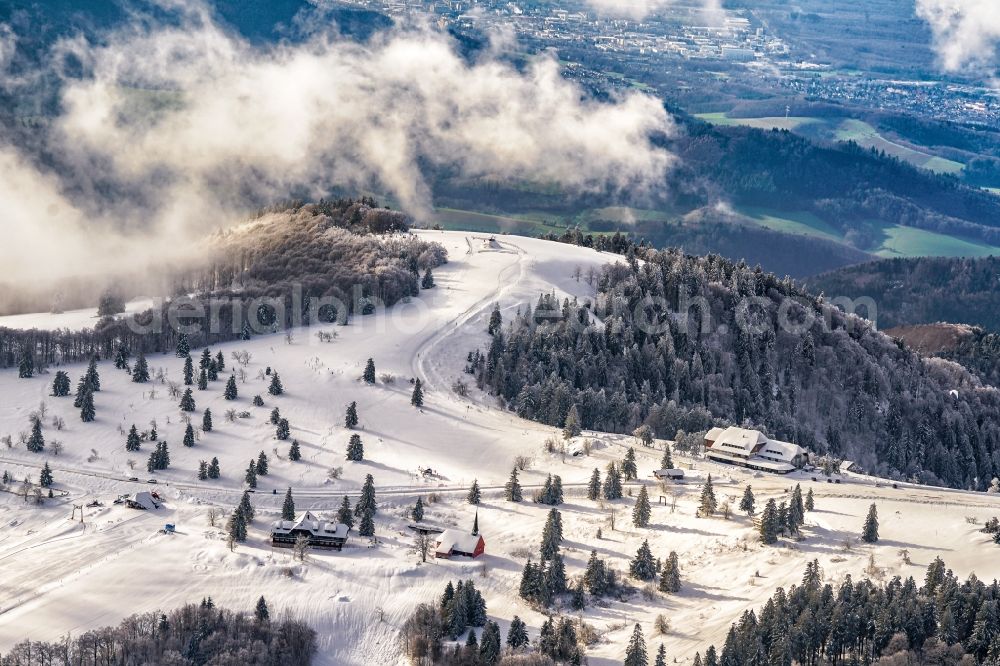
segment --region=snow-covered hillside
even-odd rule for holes
[[[70,397],[49,397],[52,373],[19,380],[16,369],[0,372],[0,435],[12,435],[12,449],[0,444],[0,470],[34,478],[45,461],[53,467],[57,497],[36,508],[12,493],[0,493],[0,653],[21,639],[49,639],[116,622],[130,613],[173,607],[209,596],[224,607],[251,609],[258,596],[308,622],[320,633],[320,664],[389,664],[401,661],[396,634],[415,604],[437,598],[448,579],[474,578],[502,632],[517,613],[535,637],[544,619],[516,596],[527,552],[536,550],[549,506],[504,502],[502,488],[518,455],[535,459],[520,479],[526,488],[539,485],[550,472],[561,475],[567,495],[562,511],[568,575],[579,575],[593,548],[623,571],[645,538],[658,558],[677,550],[682,570],[682,593],[588,607],[583,616],[604,635],[587,653],[590,665],[620,663],[633,623],[640,622],[652,645],[662,641],[680,664],[723,636],[744,609],[761,605],[777,588],[798,582],[806,562],[818,558],[826,580],[863,576],[871,554],[884,575],[919,576],[937,555],[961,577],[974,571],[980,578],[1000,577],[1000,551],[967,517],[983,521],[1000,513],[1000,497],[917,487],[877,486],[873,479],[846,476],[839,485],[805,476],[759,476],[699,459],[675,457],[689,478],[665,491],[651,477],[663,451],[636,446],[639,474],[654,503],[651,528],[631,527],[632,498],[598,503],[585,498],[585,485],[593,469],[622,458],[633,437],[586,433],[604,444],[579,457],[544,453],[543,441],[557,432],[498,409],[463,372],[467,351],[487,345],[486,324],[495,302],[506,318],[544,292],[587,299],[594,289],[573,275],[617,259],[590,249],[508,236],[491,245],[472,233],[416,231],[447,246],[450,262],[435,271],[436,286],[412,301],[341,326],[313,327],[217,346],[232,367],[232,351],[247,350],[252,356],[236,402],[222,398],[227,371],[205,391],[194,391],[198,418],[210,406],[216,426],[189,449],[180,444],[185,424],[164,383],[136,384],[109,362],[101,362],[96,422],[82,423]],[[378,547],[352,534],[344,552],[312,552],[305,563],[293,562],[291,551],[271,550],[266,525],[277,516],[285,488],[292,487],[298,508],[331,514],[345,494],[355,498],[367,473],[376,479]],[[807,514],[804,541],[763,547],[747,517],[701,519],[694,517],[701,479],[711,472],[720,501],[728,497],[737,505],[746,483],[752,483],[760,506],[767,497],[782,497],[796,481],[815,491],[817,510]],[[428,522],[471,528],[475,510],[464,498],[474,478],[484,490],[478,518],[488,554],[478,560],[417,562],[406,516],[416,497],[438,496],[427,508]],[[221,528],[208,525],[209,507],[233,508],[242,494],[244,470],[262,450],[270,457],[270,474],[260,478],[254,501],[259,513],[248,541],[230,553]],[[124,432],[133,424],[143,431],[155,419],[160,437],[170,443],[171,468],[152,475],[144,471],[149,442],[137,453],[126,453]],[[356,400],[366,461],[346,462],[345,405]],[[42,402],[47,409],[45,454],[30,453],[17,441]],[[118,495],[152,488],[166,497],[163,509],[143,513],[110,503]],[[276,441],[268,416],[275,406],[288,421],[304,455],[298,463],[287,460],[288,442]],[[872,500],[880,508],[882,538],[876,546],[853,544]],[[171,355],[149,357],[150,369],[163,368],[170,380],[180,381],[183,361]],[[0,319],[0,325],[64,326],[55,314]],[[222,479],[198,481],[198,461],[219,457]],[[427,390],[422,410],[410,405],[411,378],[420,378]],[[285,394],[267,395],[267,367],[280,373]],[[83,525],[70,519],[73,507],[94,500],[105,506],[87,509]],[[368,357],[372,357],[380,377],[374,386],[360,380]],[[670,619],[670,633],[654,638],[653,620],[661,612]],[[456,379],[471,384],[468,398],[451,390]],[[233,407],[251,414],[229,423],[223,415]],[[49,425],[54,414],[66,420],[61,432]],[[85,367],[68,366],[74,386]],[[331,343],[318,340],[319,331],[338,334]],[[61,456],[50,453],[54,439],[64,444]],[[175,523],[176,534],[160,534],[164,523]],[[341,478],[330,478],[334,467],[343,467]],[[250,403],[259,393],[265,406]]]

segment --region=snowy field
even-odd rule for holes
[[[586,433],[604,443],[586,457],[544,454],[542,442],[556,431],[502,412],[475,388],[463,399],[449,389],[463,374],[466,352],[487,346],[486,321],[495,302],[507,320],[544,290],[587,299],[594,289],[572,275],[617,258],[582,248],[511,236],[492,249],[473,233],[421,231],[449,248],[449,263],[435,272],[436,288],[383,314],[355,318],[350,325],[294,330],[290,343],[282,333],[219,346],[231,368],[236,349],[252,354],[236,403],[223,400],[225,373],[205,391],[194,390],[196,425],[204,408],[211,407],[216,427],[190,448],[183,447],[181,412],[163,384],[136,384],[109,362],[100,363],[102,390],[95,395],[97,421],[82,424],[70,398],[49,397],[52,373],[20,381],[15,369],[0,372],[0,436],[11,434],[14,448],[0,445],[0,470],[35,479],[45,460],[54,469],[56,498],[37,508],[12,493],[0,493],[0,653],[24,638],[50,640],[112,623],[131,613],[171,608],[209,596],[222,606],[249,610],[262,593],[272,609],[285,610],[308,622],[320,633],[318,664],[401,664],[396,635],[415,604],[436,599],[448,580],[473,577],[503,633],[515,613],[526,621],[533,639],[545,618],[517,598],[517,587],[527,550],[535,553],[549,506],[503,502],[502,488],[517,455],[532,456],[534,464],[520,476],[527,495],[551,473],[561,474],[566,492],[563,553],[570,578],[580,574],[592,548],[623,572],[644,538],[658,558],[676,549],[682,569],[682,593],[588,607],[583,616],[604,635],[587,653],[590,665],[620,664],[633,622],[640,622],[652,646],[664,642],[669,658],[683,664],[712,642],[721,645],[730,624],[748,607],[760,607],[777,587],[799,582],[806,562],[818,558],[826,581],[863,577],[873,555],[880,576],[921,576],[937,555],[961,577],[973,572],[987,581],[1000,576],[1000,551],[979,528],[989,517],[1000,514],[1000,497],[910,486],[894,488],[860,476],[845,476],[838,485],[806,475],[762,476],[697,459],[674,456],[688,480],[664,490],[651,477],[663,451],[636,447],[640,481],[627,484],[627,493],[645,482],[654,505],[651,528],[631,527],[632,498],[600,503],[585,500],[585,484],[593,469],[622,458],[632,437]],[[312,552],[305,563],[294,562],[290,551],[270,549],[266,525],[277,516],[284,490],[292,486],[298,508],[331,515],[346,494],[354,498],[369,472],[376,482],[378,547],[352,535],[344,552]],[[764,548],[748,518],[695,518],[700,481],[711,472],[721,504],[729,496],[737,506],[745,484],[752,483],[759,507],[799,482],[814,491],[817,510],[806,515],[805,540]],[[464,501],[473,478],[484,488],[478,519],[488,553],[479,560],[418,562],[405,516],[417,496],[439,495],[426,509],[427,522],[471,527],[475,509]],[[245,468],[263,450],[270,459],[270,475],[260,478],[254,501],[259,512],[248,541],[230,552],[220,528],[208,525],[209,507],[230,510],[239,500]],[[155,473],[157,486],[146,484],[149,442],[137,453],[125,452],[123,428],[146,429],[153,418],[170,447],[171,469]],[[63,442],[62,455],[29,453],[17,439],[43,401],[49,414],[65,418],[65,430],[45,429],[46,440]],[[345,404],[357,400],[366,461],[346,462]],[[54,327],[92,321],[93,312],[0,318],[0,325]],[[164,508],[142,513],[111,503],[119,495],[149,488],[165,496]],[[302,447],[302,461],[287,461],[288,442],[277,442],[267,416],[277,405]],[[870,502],[879,505],[881,541],[872,547],[856,542]],[[171,354],[147,358],[179,383],[183,362]],[[395,380],[367,385],[359,379],[367,357]],[[259,373],[269,366],[280,373],[286,394],[272,397]],[[198,481],[198,461],[219,458],[222,479]],[[427,387],[423,409],[410,406],[410,377],[419,377]],[[105,506],[86,510],[85,523],[71,520],[72,507],[95,500]],[[654,637],[653,620],[661,612],[670,619],[670,633]],[[252,415],[229,423],[222,415],[232,406]],[[66,366],[74,386],[85,367]],[[333,342],[319,342],[319,330],[338,333]],[[176,523],[177,534],[160,534],[165,523]],[[265,407],[251,406],[255,393],[264,397]],[[332,467],[343,467],[341,479],[329,478]],[[438,474],[426,479],[419,470],[430,467]]]

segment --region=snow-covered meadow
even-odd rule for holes
[[[937,555],[961,577],[974,571],[982,580],[1000,576],[1000,551],[978,528],[1000,512],[1000,496],[877,483],[874,479],[848,475],[837,484],[806,474],[770,477],[675,454],[688,479],[665,489],[652,479],[665,442],[650,450],[637,445],[632,437],[584,433],[600,443],[588,457],[544,453],[543,442],[558,432],[499,410],[463,372],[467,352],[487,345],[486,323],[495,302],[506,318],[544,291],[585,299],[594,289],[573,275],[617,258],[593,250],[526,238],[504,237],[495,245],[472,233],[420,231],[448,247],[449,263],[434,272],[437,286],[418,298],[343,326],[311,327],[217,346],[231,368],[233,351],[247,350],[251,357],[235,403],[222,398],[227,371],[205,391],[194,390],[196,423],[207,406],[215,415],[215,428],[190,448],[182,447],[182,414],[162,383],[137,384],[107,361],[100,364],[102,390],[95,395],[97,421],[82,424],[70,398],[49,397],[52,373],[19,380],[15,369],[0,372],[0,436],[11,434],[13,447],[0,446],[0,470],[34,478],[46,460],[54,470],[56,497],[37,508],[13,493],[0,493],[0,653],[24,638],[49,640],[116,622],[130,613],[173,607],[209,596],[222,606],[251,609],[257,597],[310,623],[320,634],[319,664],[385,664],[401,662],[397,632],[415,604],[437,598],[448,580],[474,578],[502,632],[515,614],[526,620],[533,638],[545,618],[518,599],[517,586],[527,553],[536,551],[549,506],[504,502],[502,488],[518,455],[534,458],[520,479],[526,490],[559,473],[566,492],[563,551],[570,578],[579,574],[593,548],[622,571],[645,538],[658,558],[677,550],[682,570],[682,592],[672,596],[636,594],[626,601],[588,607],[581,615],[603,635],[587,652],[590,665],[620,664],[633,623],[640,622],[652,646],[662,641],[680,664],[713,642],[719,644],[740,612],[762,605],[777,587],[799,582],[806,562],[818,558],[826,581],[863,577],[873,556],[878,576],[919,576]],[[330,515],[345,494],[355,498],[366,474],[374,476],[380,509],[376,519],[378,547],[353,534],[343,552],[312,552],[305,563],[294,562],[290,551],[271,549],[266,526],[278,515],[284,490],[292,486],[298,508]],[[762,547],[748,517],[734,513],[731,520],[695,518],[700,484],[711,472],[720,501],[730,498],[735,508],[748,482],[759,500],[784,496],[797,481],[814,491],[817,510],[806,515],[805,540]],[[488,553],[478,560],[418,562],[406,515],[418,495],[424,497],[428,522],[471,527],[475,511],[464,499],[474,478],[484,490],[478,518]],[[221,528],[208,525],[209,508],[232,509],[242,494],[244,469],[263,450],[270,459],[270,474],[260,478],[254,501],[259,513],[248,540],[230,553]],[[584,488],[593,469],[621,459],[629,446],[636,446],[640,481],[627,484],[626,498],[612,502],[587,501]],[[160,438],[170,443],[171,467],[152,476],[144,470],[150,443],[137,453],[125,452],[123,428],[146,429],[155,418]],[[61,441],[62,455],[29,453],[17,439],[43,401],[49,416],[62,416],[66,429],[45,428],[46,442]],[[0,326],[89,326],[92,312],[0,318]],[[347,462],[344,406],[356,400],[366,461]],[[165,497],[165,507],[151,513],[111,504],[117,495],[154,488]],[[303,460],[292,462],[267,417],[278,406],[301,446]],[[638,483],[646,483],[654,506],[650,528],[632,528],[630,514]],[[879,508],[881,541],[872,547],[856,540],[871,501]],[[147,357],[151,368],[179,382],[183,362],[171,354]],[[222,479],[198,481],[198,461],[219,457]],[[286,393],[271,397],[261,373],[267,366],[280,373]],[[427,390],[422,410],[410,405],[411,378],[420,378]],[[379,378],[372,387],[359,379],[367,358],[373,357]],[[85,523],[71,520],[72,507],[95,500],[105,506],[86,509]],[[654,637],[653,622],[662,613],[671,622],[668,634]],[[230,423],[223,414],[234,407],[251,413]],[[451,389],[457,379],[471,385],[464,398]],[[65,366],[74,385],[85,366]],[[331,342],[319,341],[318,331],[338,334]],[[175,523],[176,534],[160,534],[164,523]],[[263,408],[250,402],[259,393]]]

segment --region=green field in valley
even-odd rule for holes
[[[786,129],[813,139],[840,141],[853,141],[866,148],[874,148],[911,164],[937,173],[956,174],[964,170],[964,164],[915,149],[891,140],[882,135],[875,127],[864,121],[855,119],[834,117],[827,118],[803,116],[790,117],[731,118],[722,113],[697,114],[700,119],[719,125],[732,126],[738,125],[767,129]]]
[[[865,250],[879,256],[888,257],[943,256],[960,257],[972,257],[1000,255],[1000,248],[973,240],[965,239],[906,226],[875,223],[876,227],[881,234],[879,245]],[[760,226],[786,233],[799,234],[845,243],[843,235],[839,231],[811,213],[803,211],[779,211],[763,207],[736,207],[737,212]]]

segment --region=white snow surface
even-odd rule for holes
[[[959,575],[999,576],[998,548],[978,528],[1000,510],[1000,497],[900,484],[899,488],[851,474],[835,485],[799,472],[787,477],[756,474],[675,453],[675,466],[685,469],[685,483],[662,487],[652,479],[665,442],[647,450],[627,436],[584,433],[603,442],[588,457],[544,453],[543,441],[559,432],[500,410],[463,372],[467,352],[489,345],[485,327],[494,303],[499,303],[505,320],[544,291],[586,300],[595,290],[572,273],[618,259],[592,250],[527,238],[501,237],[495,248],[469,232],[415,232],[446,245],[450,262],[434,272],[437,286],[412,302],[339,326],[295,330],[290,344],[281,333],[219,345],[228,368],[206,391],[194,390],[196,426],[205,407],[211,407],[216,428],[185,449],[181,413],[164,384],[135,384],[108,361],[100,363],[102,390],[96,394],[97,421],[82,424],[70,398],[49,397],[52,373],[18,380],[16,369],[0,371],[0,436],[11,434],[14,446],[0,445],[0,469],[34,479],[45,460],[54,468],[56,498],[37,508],[11,493],[0,492],[0,653],[22,639],[49,640],[118,622],[131,613],[173,608],[209,595],[221,606],[250,610],[261,594],[273,610],[306,620],[319,634],[318,664],[404,664],[396,636],[415,604],[436,600],[448,580],[472,577],[504,634],[515,613],[527,622],[533,638],[545,618],[517,597],[519,576],[529,551],[534,558],[549,506],[504,502],[502,489],[517,455],[531,455],[534,464],[520,475],[527,499],[549,472],[561,475],[565,488],[563,552],[570,577],[580,575],[592,548],[622,572],[645,538],[658,558],[676,549],[681,562],[683,590],[674,596],[634,594],[628,601],[588,606],[582,616],[602,634],[587,656],[593,666],[620,664],[634,622],[641,623],[652,651],[663,641],[669,658],[683,664],[714,641],[718,647],[743,609],[760,607],[776,588],[799,582],[806,562],[817,558],[827,581],[864,577],[871,554],[884,577],[921,576],[936,555]],[[305,564],[270,546],[267,527],[279,514],[285,488],[292,487],[297,507],[330,519],[346,493],[354,499],[367,473],[374,476],[379,505],[376,548],[353,532],[343,552],[311,552]],[[419,565],[406,524],[416,496],[424,496],[427,523],[471,529],[475,509],[464,501],[473,478],[483,487],[478,523],[486,541],[486,555],[476,560],[435,560]],[[746,483],[752,483],[760,507],[768,497],[783,498],[796,481],[815,492],[817,510],[807,514],[804,541],[760,546],[750,519],[735,510]],[[585,499],[585,484],[593,469],[620,458],[635,445],[641,481],[626,484],[628,494],[646,483],[655,508],[650,528],[631,527],[632,498],[600,503]],[[245,468],[262,450],[268,454],[271,474],[261,477],[254,499],[258,514],[248,541],[229,552],[220,527],[207,524],[210,506],[228,512],[239,500]],[[145,465],[151,444],[130,455],[120,428],[146,429],[153,418],[170,447],[171,467],[148,486]],[[732,519],[694,517],[701,481],[711,472],[720,502],[732,500]],[[366,461],[346,462],[345,404],[357,400]],[[18,440],[42,401],[47,406],[45,453],[30,454]],[[253,354],[238,400],[228,403],[221,394],[237,349]],[[267,417],[275,405],[288,420],[304,454],[300,462],[287,461],[288,442],[278,442]],[[111,503],[116,496],[154,489],[165,499],[161,509],[140,512]],[[881,541],[873,547],[856,542],[869,504],[879,505]],[[182,361],[172,355],[148,356],[152,371],[161,366],[173,381],[181,381]],[[71,326],[67,315],[21,315],[24,326]],[[368,385],[359,379],[367,357],[395,380]],[[272,397],[258,372],[269,366],[280,373],[286,394]],[[198,460],[220,459],[221,480],[197,481]],[[424,408],[410,406],[412,377],[419,377],[426,387]],[[73,506],[95,500],[105,506],[87,509],[84,524],[70,519]],[[654,619],[662,612],[671,622],[667,635],[655,636]],[[450,390],[458,378],[471,386],[466,399]],[[223,414],[232,407],[252,415],[229,423]],[[334,342],[318,342],[317,329],[339,334]],[[74,386],[85,366],[66,366]],[[65,418],[64,431],[51,426],[53,414]],[[54,439],[66,447],[59,457],[50,452]],[[166,522],[176,524],[176,534],[159,533]],[[344,468],[339,480],[327,475],[334,466]],[[264,397],[265,407],[250,404],[255,393]],[[419,471],[429,467],[440,475],[426,478]]]

